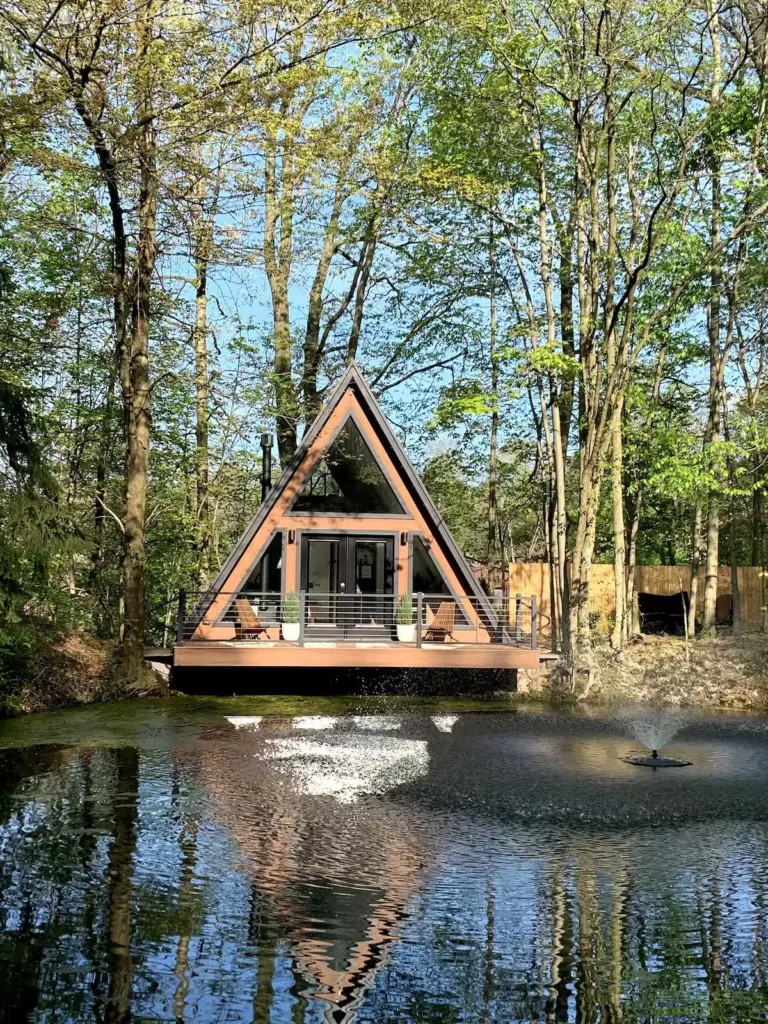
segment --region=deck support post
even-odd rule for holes
[[[177,631],[177,637],[176,635],[177,644],[181,644],[183,641],[184,626],[186,617],[186,591],[182,587],[179,591],[178,604]]]
[[[531,650],[537,650],[537,596],[533,593],[531,596]]]
[[[422,646],[422,619],[423,599],[423,595],[420,591],[417,595],[416,633],[416,646],[421,649]]]
[[[301,589],[299,596],[300,611],[299,632],[299,638],[298,642],[300,647],[304,647],[306,612],[306,592]]]

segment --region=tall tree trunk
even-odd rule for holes
[[[558,231],[560,255],[558,276],[560,297],[560,334],[563,355],[570,359],[575,357],[574,314],[573,310],[574,296],[573,262],[572,258],[574,230],[575,210],[572,209],[567,227]],[[563,462],[567,459],[567,450],[574,402],[575,378],[570,374],[566,374],[560,385],[557,399]]]
[[[297,404],[292,378],[292,358],[289,291],[290,272],[292,260],[292,242],[294,203],[295,156],[292,137],[288,134],[283,141],[282,156],[282,179],[278,195],[277,172],[277,136],[272,132],[268,138],[265,156],[265,223],[263,248],[266,272],[270,289],[273,309],[274,385],[276,404],[276,432],[281,463],[284,467],[293,455],[297,445]],[[280,231],[279,244],[277,240],[278,222]],[[288,109],[284,103],[283,114]]]
[[[274,337],[274,363],[276,406],[276,431],[281,465],[285,466],[295,451],[297,444],[297,413],[291,373],[292,365],[288,290],[287,281],[277,281],[272,289]]]
[[[560,642],[559,636],[561,617],[560,596],[557,589],[558,577],[558,572],[556,550],[556,513],[555,504],[552,498],[551,479],[545,489],[542,505],[542,520],[544,527],[544,549],[546,553],[549,570],[550,626],[550,637],[552,650],[558,650]]]
[[[614,548],[615,597],[616,607],[615,620],[611,640],[614,649],[621,649],[627,634],[625,600],[626,593],[625,566],[626,555],[625,548],[625,531],[623,497],[622,413],[622,403],[619,404],[612,418],[611,470]]]
[[[691,582],[690,586],[687,636],[694,639],[696,632],[696,620],[698,600],[699,575],[701,556],[701,542],[702,508],[698,502],[695,509],[692,534]]]
[[[94,539],[91,557],[90,578],[91,589],[98,587],[104,555],[104,535],[106,491],[109,463],[112,420],[114,409],[114,396],[117,371],[114,352],[110,354],[104,410],[101,425],[96,470],[96,485],[94,495]],[[101,593],[98,598],[101,602]]]
[[[604,308],[608,371],[609,376],[616,373],[618,356],[616,332],[614,323],[617,238],[615,111],[613,101],[613,67],[608,63],[606,83],[607,101],[606,105],[607,145],[605,179],[608,213],[608,233],[606,249],[606,295]],[[614,561],[615,618],[611,638],[613,649],[621,649],[626,635],[625,614],[625,523],[624,518],[622,425],[623,401],[618,399],[611,418],[611,467]],[[606,46],[610,53],[612,30],[612,22],[609,13],[606,26]]]
[[[496,342],[497,320],[496,295],[496,274],[493,227],[491,222],[489,242],[490,302],[489,349],[491,376],[491,426],[488,486],[488,521],[487,554],[489,580],[492,590],[497,580],[498,542],[498,508],[497,475],[499,412],[498,406],[499,372]]]
[[[709,410],[705,441],[706,447],[712,452],[720,438],[720,411],[722,399],[720,378],[721,361],[720,330],[722,275],[719,250],[722,238],[722,202],[719,158],[713,147],[710,154],[712,178],[710,243],[712,251],[712,263],[710,277],[710,292],[708,304],[708,327],[710,359]],[[708,496],[706,539],[704,603],[702,627],[703,634],[712,633],[715,628],[719,557],[719,498],[717,487],[712,487]],[[708,0],[709,29],[713,50],[713,73],[710,100],[711,108],[718,109],[721,98],[721,69],[719,16],[712,0]]]
[[[636,496],[632,513],[629,535],[629,540],[627,558],[627,576],[625,609],[627,620],[627,636],[637,636],[640,632],[639,618],[635,588],[637,557],[637,542],[642,506],[643,495],[640,490]]]
[[[741,628],[741,606],[738,567],[736,516],[735,503],[732,499],[731,508],[730,539],[731,553],[731,579],[732,601],[732,630],[734,635],[739,633]]]
[[[330,331],[325,331],[321,339],[321,325],[324,303],[324,291],[333,258],[336,251],[339,222],[346,195],[346,174],[349,166],[345,163],[339,172],[330,216],[326,228],[309,296],[304,348],[303,382],[302,386],[305,424],[309,425],[321,409],[317,379],[323,359],[325,343]],[[343,313],[351,300],[351,295],[332,319],[331,327]]]
[[[556,633],[569,671],[573,669],[573,633],[570,620],[571,599],[568,590],[566,559],[566,529],[565,468],[568,439],[568,427],[572,411],[573,384],[566,385],[570,392],[561,405],[554,378],[550,376],[549,384],[552,430],[551,442],[547,426],[547,411],[543,396],[541,402],[551,483],[555,501],[555,531],[550,543],[555,556],[557,598],[552,608],[553,620],[553,641]],[[557,324],[552,286],[552,253],[549,236],[548,213],[550,205],[542,138],[534,131],[531,140],[538,159],[537,179],[539,204],[538,229],[541,260],[541,280],[546,309],[547,343],[551,351],[555,351],[557,336]],[[573,342],[572,287],[571,267],[569,263],[564,277],[561,269],[560,283],[570,290],[570,302],[561,295],[561,311],[565,316],[565,323],[561,325],[561,338],[564,352]],[[568,229],[567,247],[569,252],[572,245],[574,209]],[[535,324],[529,293],[527,299],[532,328]],[[561,247],[563,243],[563,233],[561,229]]]
[[[364,308],[377,242],[377,236],[379,219],[376,213],[370,221],[364,245],[364,250],[361,256],[361,269],[358,282],[351,329],[347,349],[347,362],[350,363],[356,359],[363,319]]]
[[[143,122],[139,132],[138,149],[140,171],[135,296],[133,308],[130,361],[130,405],[125,472],[126,498],[123,564],[125,611],[125,625],[122,648],[123,671],[129,678],[137,678],[142,670],[144,621],[145,522],[151,425],[151,394],[149,372],[149,344],[151,288],[156,256],[157,178],[156,157],[156,141],[151,102],[149,56],[155,18],[149,1],[143,9],[140,31],[142,55],[140,116]]]
[[[560,386],[559,393],[552,399],[553,459],[555,499],[554,539],[557,601],[556,615],[559,627],[559,649],[571,652],[570,613],[570,595],[567,574],[567,544],[566,475],[568,441],[574,401],[574,380],[568,377]],[[564,356],[574,356],[573,311],[573,287],[569,257],[566,273],[560,272],[561,301],[561,339]]]
[[[702,626],[702,633],[706,635],[714,630],[716,618],[716,606],[718,579],[719,553],[719,496],[716,486],[709,490],[707,508],[705,570],[704,604]],[[713,271],[712,280],[713,293],[710,303],[710,348],[711,370],[710,393],[710,409],[707,427],[707,447],[712,451],[714,445],[718,442],[720,433],[720,388],[718,378],[718,368],[720,357],[719,332],[719,322],[720,308],[719,297],[714,292],[715,280],[720,276]],[[714,472],[715,466],[710,468]]]
[[[730,564],[732,607],[732,631],[734,635],[740,633],[741,623],[741,607],[738,572],[738,553],[736,519],[736,499],[732,495],[730,505],[729,541],[730,545]],[[733,456],[728,455],[728,474],[729,486],[733,495],[736,488],[736,476]],[[731,438],[729,423],[727,403],[727,398],[724,394],[723,401],[723,420],[724,434],[726,442],[730,442]]]
[[[208,585],[210,570],[209,444],[209,379],[207,337],[207,284],[213,225],[202,216],[196,227],[195,281],[195,322],[193,336],[195,367],[195,404],[196,426],[195,469],[198,568],[197,569],[197,586],[203,591]]]
[[[101,125],[86,101],[84,86],[75,87],[74,105],[91,139],[107,193],[112,229],[112,294],[115,354],[109,370],[107,393],[107,413],[113,395],[115,375],[119,381],[122,399],[124,440],[127,448],[131,403],[130,360],[128,337],[129,288],[127,276],[127,238],[125,219],[116,159]],[[102,451],[100,455],[101,474],[97,474],[97,485],[94,499],[97,509],[95,513],[96,555],[103,546],[103,517],[106,511],[105,503],[106,465],[108,437],[102,433]],[[118,616],[118,633],[121,643],[124,635],[124,557],[121,564]],[[92,574],[97,569],[92,561]],[[106,421],[103,427],[108,430]]]
[[[628,535],[627,573],[625,609],[627,637],[639,635],[640,631],[639,613],[635,590],[637,555],[637,541],[643,503],[643,488],[638,481]],[[666,346],[662,345],[659,351],[649,411],[644,423],[644,429],[648,431],[652,429],[655,412],[655,404],[659,398],[666,359]]]
[[[737,6],[743,14],[748,27],[748,47],[750,56],[761,82],[765,82],[768,75],[768,11],[765,6],[764,0],[738,0]]]
[[[195,469],[195,502],[196,542],[198,561],[196,576],[199,590],[206,589],[210,578],[211,554],[210,462],[209,445],[210,397],[210,378],[208,356],[208,279],[210,263],[213,253],[215,224],[222,182],[226,142],[221,142],[218,151],[217,164],[209,195],[202,147],[196,147],[197,179],[193,189],[192,230],[194,241],[195,322],[193,332],[193,344],[195,364],[195,404],[196,426]]]
[[[567,575],[567,529],[565,475],[567,438],[563,441],[562,422],[562,411],[559,403],[553,403],[552,410],[555,499],[555,514],[553,547],[555,555],[556,585],[556,608],[552,608],[557,617],[560,648],[565,651],[570,651],[570,617],[569,602],[570,598]]]
[[[596,466],[588,466],[583,476],[579,502],[579,519],[571,559],[572,565],[570,589],[571,633],[578,641],[579,645],[585,649],[590,646],[591,632],[589,617],[589,607],[591,572],[601,485],[601,470]]]

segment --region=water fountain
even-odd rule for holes
[[[676,758],[660,756],[658,751],[672,740],[683,724],[682,717],[666,711],[643,711],[626,719],[628,725],[635,738],[651,751],[650,755],[639,755],[623,757],[622,761],[632,765],[656,768],[691,766],[691,761]]]

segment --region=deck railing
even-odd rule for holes
[[[411,627],[400,630],[401,641],[419,646],[432,643],[495,644],[535,650],[537,646],[538,615],[535,595],[517,595],[501,600],[486,598],[417,593],[410,596],[410,609],[400,596],[391,594],[323,593],[310,590],[288,595],[243,590],[238,592],[198,593],[180,592],[177,643],[218,640],[225,642],[279,640],[292,633],[299,635],[288,641],[303,646],[309,643],[398,643],[398,626]],[[295,628],[283,630],[285,623]]]

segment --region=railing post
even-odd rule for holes
[[[299,595],[300,611],[299,634],[299,640],[298,642],[300,647],[304,647],[305,631],[306,609],[306,592],[302,589]]]
[[[416,646],[421,649],[422,643],[422,620],[423,598],[423,593],[418,591],[417,596],[416,632]]]
[[[516,642],[519,644],[522,638],[522,607],[521,596],[518,592],[515,596],[516,633]]]
[[[534,593],[531,597],[531,650],[537,650],[537,598]]]
[[[179,591],[178,604],[177,631],[176,641],[178,645],[183,642],[183,637],[186,614],[186,591],[182,587]]]

